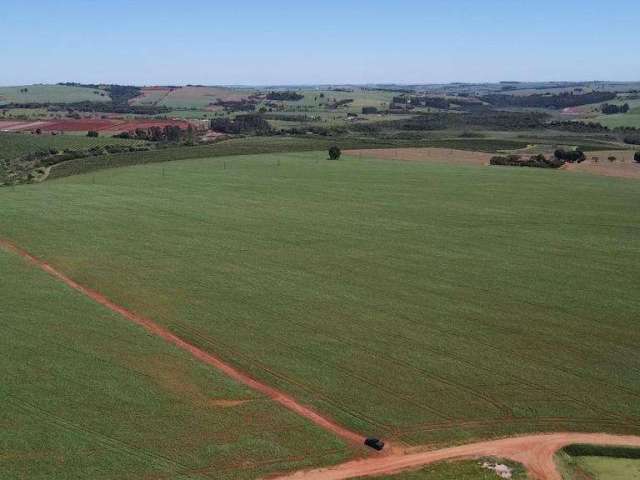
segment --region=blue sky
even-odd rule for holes
[[[477,82],[507,80],[640,80],[640,1],[544,0],[390,0],[348,1],[326,0],[322,2],[237,0],[137,1],[111,0],[107,2],[72,0],[0,1],[0,85],[69,81],[139,84],[270,84],[395,82],[400,83]]]

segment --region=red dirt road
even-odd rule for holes
[[[47,263],[41,260],[9,241],[0,238],[0,248],[18,255],[62,282],[68,286],[130,321],[143,327],[150,333],[157,336],[187,352],[200,361],[217,369],[231,378],[268,397],[290,410],[351,443],[361,445],[364,441],[364,437],[341,426],[310,408],[299,403],[292,397],[278,390],[258,381],[215,356],[183,340],[152,320],[136,314],[113,302],[101,294],[79,284]]]
[[[509,459],[523,464],[533,479],[540,480],[562,480],[554,461],[554,456],[558,450],[570,444],[583,443],[609,445],[640,446],[640,437],[602,434],[556,433],[516,437],[470,444],[432,451],[399,453],[363,460],[352,461],[333,467],[298,472],[289,475],[277,477],[272,480],[340,480],[371,476],[390,475],[406,471],[416,470],[433,463],[449,460],[458,460],[467,458],[494,457]]]

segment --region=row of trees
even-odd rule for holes
[[[281,101],[297,101],[302,100],[305,96],[293,91],[272,91],[266,94],[266,100]]]
[[[617,94],[612,92],[590,92],[583,94],[563,93],[554,95],[542,94],[536,94],[525,96],[498,94],[492,94],[479,97],[484,101],[495,107],[507,108],[510,107],[539,108],[560,109],[596,103],[600,103],[612,100],[616,98]]]
[[[160,127],[156,126],[148,128],[137,128],[134,130],[114,135],[115,138],[134,139],[156,142],[163,142],[176,143],[184,141],[188,142],[192,142],[194,138],[194,131],[190,124],[187,129],[182,129],[176,125],[166,125],[168,126]]]
[[[628,103],[623,104],[622,106],[607,103],[603,103],[601,107],[602,113],[608,115],[613,114],[626,113],[631,109]]]
[[[227,117],[215,118],[210,121],[210,129],[221,132],[231,134],[243,134],[266,135],[272,133],[272,127],[260,114],[247,114],[245,115],[239,115],[232,119]]]
[[[490,165],[507,166],[533,167],[536,168],[558,168],[564,165],[564,161],[555,157],[551,159],[547,159],[544,155],[541,154],[525,159],[519,155],[499,156],[495,156],[490,159]]]

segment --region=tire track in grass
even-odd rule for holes
[[[259,360],[246,354],[239,352],[232,352],[234,357],[243,361],[243,362],[261,370],[266,374],[277,380],[282,381],[297,388],[331,406],[337,410],[360,421],[368,424],[373,427],[387,429],[386,425],[382,424],[374,419],[358,412],[353,411],[335,401],[310,385],[294,379],[288,376],[274,370]],[[173,322],[174,329],[182,332],[183,336],[191,337],[198,343],[212,346],[221,355],[232,356],[230,347],[192,327],[179,323]]]
[[[0,247],[7,251],[16,254],[78,292],[134,323],[145,328],[148,332],[185,351],[201,362],[215,368],[234,380],[270,398],[289,410],[330,432],[353,444],[363,445],[365,437],[338,424],[307,406],[301,404],[292,397],[255,379],[222,360],[218,357],[199,348],[187,342],[152,320],[137,314],[113,302],[103,295],[76,282],[44,261],[38,258],[11,242],[0,238]]]

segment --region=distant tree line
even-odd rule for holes
[[[371,123],[365,123],[353,125],[353,129],[372,133],[387,130],[408,130],[421,131],[455,129],[463,129],[474,127],[487,129],[514,130],[544,128],[549,115],[541,112],[518,112],[486,110],[477,112],[453,113],[443,112],[419,114],[408,119],[393,120]]]
[[[607,103],[601,104],[601,113],[608,115],[615,114],[626,113],[631,109],[628,103],[623,104],[622,106]]]
[[[239,115],[232,119],[225,117],[212,119],[210,122],[210,129],[220,132],[231,134],[243,134],[266,135],[271,134],[273,131],[271,126],[260,114],[246,114],[244,115]]]
[[[305,96],[293,91],[272,91],[266,94],[266,100],[279,101],[297,101],[302,100]]]
[[[525,96],[498,94],[488,94],[479,98],[495,107],[504,108],[514,107],[560,109],[595,103],[599,103],[609,101],[615,99],[617,94],[613,92],[591,92],[583,94],[575,94],[567,92],[559,94],[536,94]]]
[[[134,130],[117,134],[113,136],[114,138],[133,139],[143,140],[155,142],[165,142],[176,143],[185,141],[188,142],[192,142],[194,138],[193,128],[189,125],[187,129],[182,129],[176,125],[167,125],[163,127],[155,126],[148,128],[137,128]]]
[[[223,107],[226,112],[234,112],[238,111],[243,112],[251,112],[256,110],[257,103],[255,100],[245,99],[244,98],[240,100],[224,100],[218,99],[210,105]]]

